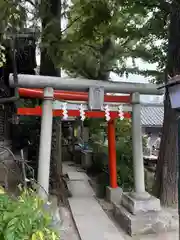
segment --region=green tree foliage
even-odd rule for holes
[[[13,37],[13,35],[21,29],[26,18],[26,13],[24,8],[20,3],[19,1],[8,1],[2,0],[0,3],[0,13],[1,11],[0,18],[0,67],[2,67],[6,61],[5,54],[6,56],[5,47],[5,43],[7,46],[7,40]]]
[[[166,8],[163,4],[163,11],[160,11],[161,4],[155,1],[151,4],[144,4],[140,2],[126,1],[120,2],[116,0],[111,1],[105,0],[95,0],[91,1],[83,0],[73,0],[69,8],[65,0],[61,6],[61,16],[67,18],[68,23],[66,28],[61,31],[60,24],[55,12],[51,1],[41,1],[40,6],[37,1],[28,1],[16,0],[19,7],[15,7],[14,1],[2,1],[0,7],[2,14],[4,28],[2,32],[9,26],[8,21],[13,18],[13,24],[15,21],[17,26],[23,25],[25,19],[29,18],[32,26],[37,28],[42,18],[46,23],[43,29],[41,47],[47,50],[48,54],[56,66],[62,66],[71,73],[79,74],[84,76],[83,68],[87,69],[87,65],[95,71],[94,78],[97,79],[101,77],[100,70],[101,67],[104,76],[105,72],[112,70],[120,74],[132,72],[148,75],[156,75],[158,72],[139,71],[135,63],[133,68],[126,67],[126,59],[129,57],[135,58],[140,57],[149,62],[157,62],[159,57],[162,63],[162,48],[154,46],[155,40],[166,38],[164,28],[168,26],[166,22],[167,16]],[[63,63],[61,59],[63,53]],[[88,74],[91,78],[93,74]],[[35,15],[30,18],[29,15]],[[86,58],[87,54],[90,57]]]
[[[85,62],[80,60],[85,58],[86,54],[91,57],[86,65],[94,64],[96,67],[100,65],[107,70],[113,70],[120,74],[127,72],[131,72],[143,74],[157,74],[157,72],[152,72],[148,73],[147,71],[139,72],[137,67],[131,68],[127,68],[125,61],[129,56],[135,58],[140,57],[149,62],[158,62],[162,64],[162,59],[165,49],[155,46],[154,41],[159,40],[167,42],[167,34],[168,10],[167,2],[160,3],[154,0],[151,4],[135,1],[121,1],[95,0],[91,1],[87,0],[72,0],[70,7],[65,0],[61,5],[61,17],[66,17],[68,22],[66,29],[61,30],[60,24],[56,16],[55,11],[51,11],[53,6],[51,0],[47,1],[41,1],[41,5],[36,1],[26,0],[28,1],[19,0],[14,1],[2,1],[0,8],[2,13],[1,16],[3,20],[1,25],[2,33],[7,32],[8,26],[12,26],[16,25],[16,30],[19,30],[25,22],[25,19],[29,19],[31,26],[37,28],[41,19],[46,22],[46,26],[41,34],[43,40],[41,47],[47,49],[49,55],[56,66],[64,66],[65,69],[74,71],[73,68],[80,68],[75,66],[71,69],[72,63],[76,61],[78,66],[77,55],[80,55],[79,62]],[[63,64],[60,60],[63,51],[64,55]],[[105,65],[105,61],[111,63]],[[99,75],[96,72],[95,76]]]
[[[124,73],[131,73],[142,74],[146,76],[151,76],[161,79],[163,74],[167,45],[167,35],[168,7],[166,3],[160,3],[155,1],[151,4],[143,4],[142,2],[124,1],[122,2],[116,1],[116,4],[104,0],[101,3],[103,14],[103,20],[98,12],[98,4],[96,9],[97,2],[93,0],[93,13],[89,14],[81,1],[77,0],[70,9],[69,14],[69,26],[64,37],[70,41],[70,47],[64,51],[64,58],[63,60],[64,68],[79,75],[92,77],[92,72],[95,73],[93,78],[97,79],[100,67],[103,72],[113,71],[121,75]],[[141,71],[136,65],[134,59],[140,58],[149,63],[158,63],[159,65],[157,71]],[[132,58],[133,67],[128,67],[126,63],[128,57]],[[97,17],[99,16],[101,23],[97,29]],[[106,9],[110,9],[111,18],[107,13]],[[155,44],[157,40],[161,41],[160,45]],[[81,19],[77,17],[81,15]],[[105,53],[102,49],[106,49]],[[110,44],[106,45],[108,41]],[[86,69],[88,65],[89,70]]]

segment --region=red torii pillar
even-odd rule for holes
[[[113,119],[109,121],[108,122],[108,149],[109,161],[109,165],[110,183],[110,187],[112,188],[116,188],[118,187],[117,182],[117,178],[116,155],[116,145],[115,128],[115,120]]]
[[[108,130],[107,128],[108,136],[108,148],[109,168],[110,184],[110,188],[115,189],[118,187],[117,180],[117,176],[116,155],[116,148],[115,127],[115,120],[118,116],[118,112],[112,112],[110,113],[111,119],[108,123]],[[54,91],[54,98],[57,100],[72,100],[87,101],[88,99],[88,93],[84,92],[80,92],[58,91]],[[38,98],[42,99],[43,97],[43,90],[41,89],[31,89],[19,88],[19,95],[22,97]],[[41,116],[42,114],[42,110],[39,106],[35,108],[19,108],[17,113],[19,114],[17,115],[22,115]],[[130,97],[129,95],[123,96],[115,96],[105,95],[105,101],[110,102],[129,103],[130,101]],[[93,117],[100,117],[104,116],[101,111],[89,112],[88,110],[87,115],[91,115]],[[53,116],[62,116],[62,110],[54,110],[53,112]],[[78,114],[78,110],[70,110],[71,115],[75,116],[79,116]],[[130,114],[126,113],[125,112],[125,117],[130,118]]]

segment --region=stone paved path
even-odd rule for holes
[[[61,216],[62,222],[60,229],[60,240],[81,240],[79,236],[71,215],[70,210],[65,207],[60,207]],[[178,232],[165,233],[163,234],[158,235],[154,235],[139,237],[134,237],[132,238],[124,233],[123,234],[120,230],[120,236],[123,236],[125,240],[178,240],[179,238]],[[119,240],[119,239],[120,238],[116,239]]]
[[[63,170],[69,172],[69,180],[68,185],[72,193],[73,193],[71,198],[69,198],[69,204],[71,212],[67,209],[64,209],[61,214],[61,219],[65,219],[62,223],[61,230],[61,240],[178,240],[179,238],[178,232],[166,233],[155,235],[131,237],[124,233],[109,215],[101,202],[96,199],[88,182],[88,176],[83,173],[76,172],[74,167],[65,166]],[[87,188],[85,187],[87,184]]]
[[[114,224],[108,217],[99,204],[95,198],[91,197],[92,198],[73,198],[69,199],[69,202],[73,217],[77,227],[81,240],[124,240],[124,239],[120,234],[118,230]]]

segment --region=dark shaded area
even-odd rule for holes
[[[34,34],[32,33],[25,37],[19,37],[16,42],[16,50],[17,50],[15,59],[16,59],[17,72],[23,74],[35,74],[36,62],[36,47]],[[10,92],[5,96],[13,96],[14,94],[14,89],[10,88],[9,83],[9,74],[14,72],[13,66],[14,64],[13,62],[12,51],[9,40],[6,44],[6,53],[5,51],[6,58],[6,62],[4,66],[0,68],[0,87],[1,91],[0,93],[0,97],[3,97],[3,93],[5,89],[6,90]]]
[[[32,117],[30,122],[25,119],[19,121],[21,122],[13,123],[13,116],[16,112],[16,103],[4,103],[4,109],[0,113],[0,125],[2,125],[0,133],[2,140],[12,140],[12,149],[14,153],[19,153],[22,148],[28,150],[28,160],[30,160],[29,165],[34,168],[35,172],[35,178],[37,175],[37,158],[38,154],[37,149],[37,144],[39,144],[39,134],[37,134],[36,129],[40,130],[39,125],[40,122],[38,118],[37,122],[39,123],[34,122]],[[33,33],[29,33],[25,36],[21,36],[16,39],[15,46],[16,49],[15,62],[18,74],[30,74],[34,75],[36,66],[36,48],[35,37]],[[14,96],[15,92],[13,88],[10,88],[9,83],[9,74],[14,72],[13,52],[11,47],[11,43],[7,41],[6,44],[6,62],[4,66],[0,70],[0,98],[9,97],[7,98]]]
[[[36,51],[35,38],[32,33],[27,37],[20,37],[17,41],[16,47],[17,51],[16,58],[17,73],[26,74],[30,74],[34,75],[35,74],[36,62]],[[16,146],[18,149],[21,148],[27,147],[27,142],[30,137],[30,135],[29,137],[30,131],[22,131],[21,127],[16,125],[15,127],[12,127],[12,132],[11,137],[13,142],[13,146]],[[5,67],[6,71],[5,72],[4,79],[5,85],[9,88],[11,89],[11,93],[11,97],[14,93],[14,90],[9,87],[8,79],[11,72],[13,72],[13,64],[12,57],[10,53],[10,48],[7,52],[9,59],[7,59],[7,62]],[[17,136],[19,140],[18,147],[17,145]],[[14,105],[14,109],[16,112],[16,105]]]

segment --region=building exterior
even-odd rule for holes
[[[151,104],[150,103],[142,105],[141,111],[141,115],[142,133],[144,135],[150,133],[148,132],[152,133],[151,142],[150,144],[153,144],[157,138],[160,131],[161,133],[162,129],[164,116],[164,108],[163,104]]]

